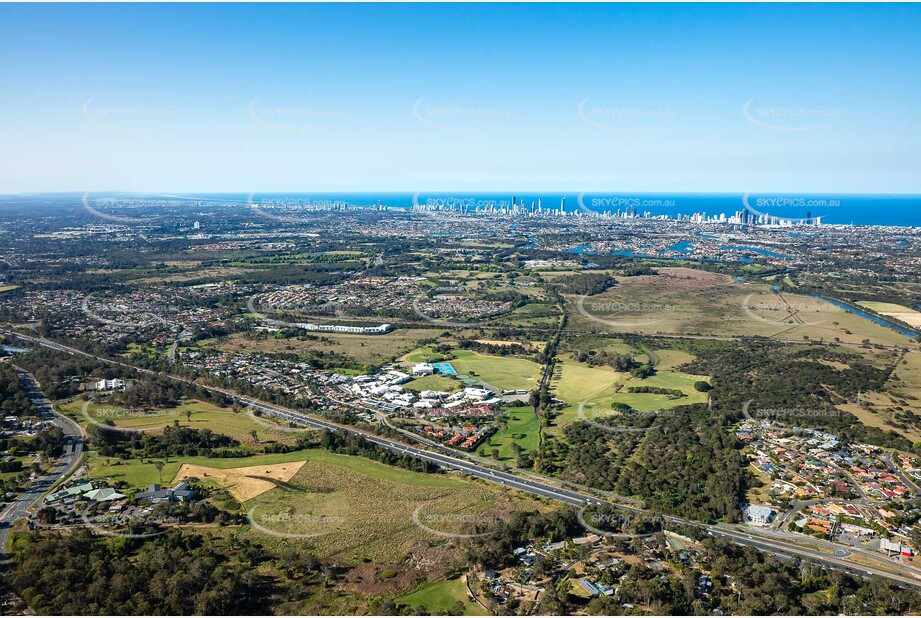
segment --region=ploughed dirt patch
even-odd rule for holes
[[[280,485],[288,482],[301,468],[307,462],[299,461],[267,465],[222,469],[190,464],[183,464],[177,472],[174,482],[190,478],[197,478],[203,481],[212,480],[217,482],[239,501],[244,502],[260,495]]]

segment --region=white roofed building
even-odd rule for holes
[[[436,371],[433,365],[429,363],[420,363],[415,365],[412,369],[412,374],[415,376],[420,376],[431,375]]]

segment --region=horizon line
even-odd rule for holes
[[[800,195],[871,196],[914,196],[921,197],[921,189],[917,192],[848,192],[781,190],[735,191],[660,191],[617,189],[585,190],[559,190],[555,189],[537,190],[493,190],[487,189],[465,190],[389,190],[385,191],[363,190],[265,190],[259,191],[221,190],[169,191],[111,190],[102,189],[98,190],[32,191],[24,192],[0,193],[0,197],[74,195],[79,196],[90,194],[152,195],[176,198],[182,197],[181,193],[194,195],[287,194],[314,194],[393,195],[436,194],[454,193],[467,195],[474,194],[493,195],[506,193],[512,196],[533,194],[590,195],[605,193],[620,194],[674,195],[725,196],[793,194]]]

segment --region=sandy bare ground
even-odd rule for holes
[[[913,327],[921,328],[921,313],[917,312],[881,312],[881,315],[899,320]]]
[[[183,464],[177,472],[174,483],[189,478],[197,478],[203,480],[214,480],[229,491],[229,493],[242,502],[252,499],[276,487],[277,483],[287,483],[301,468],[305,461],[224,469],[220,469],[190,464]]]

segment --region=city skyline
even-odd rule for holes
[[[200,2],[0,3],[0,431],[0,603],[6,616],[921,616],[921,70],[921,3],[422,3]]]

